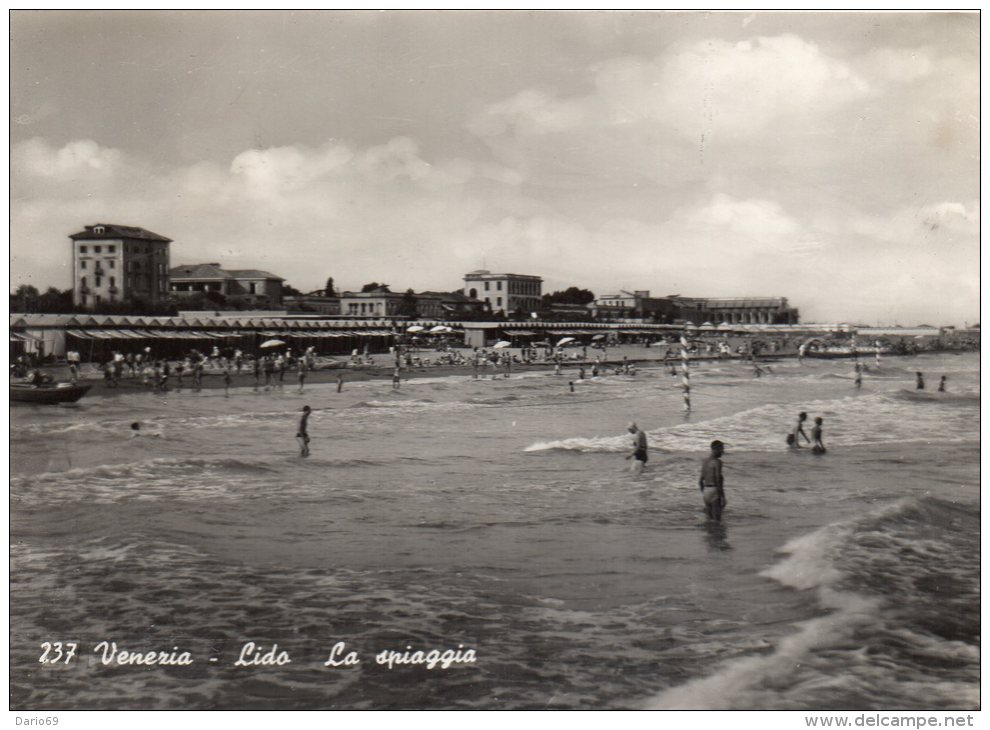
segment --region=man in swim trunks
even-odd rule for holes
[[[311,407],[307,405],[302,408],[303,414],[300,420],[298,430],[296,436],[297,440],[300,444],[300,457],[306,457],[310,454],[309,445],[310,439],[308,435],[308,421],[311,411]]]
[[[645,466],[648,459],[646,434],[638,428],[635,423],[628,424],[628,430],[634,437],[633,445],[634,449],[633,453],[626,457],[626,459],[635,459],[632,468],[634,473],[640,473]]]
[[[710,444],[711,452],[703,463],[699,483],[705,506],[705,512],[708,518],[717,522],[721,522],[721,516],[726,504],[722,471],[722,465],[720,458],[724,452],[724,445],[720,440],[715,440]]]

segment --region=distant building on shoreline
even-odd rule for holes
[[[538,276],[502,273],[498,274],[483,269],[470,272],[464,276],[464,294],[470,298],[479,300],[488,305],[493,313],[513,314],[518,311],[526,313],[538,311],[541,305],[542,289],[542,278]]]
[[[73,302],[76,307],[90,308],[106,303],[123,303],[155,305],[167,299],[169,294],[169,247],[171,239],[138,227],[104,223],[85,226],[83,231],[69,236],[72,241],[73,269]]]
[[[224,270],[219,263],[208,263],[176,266],[169,271],[171,294],[179,299],[193,297],[198,294],[224,302],[232,297],[254,306],[277,308],[282,305],[282,290],[283,278],[269,272],[251,269]]]
[[[713,324],[799,324],[799,310],[790,306],[786,297],[719,298],[685,297],[678,295],[651,298],[649,290],[600,295],[590,307],[594,316],[599,319],[609,320],[630,319],[647,319],[660,323],[686,322],[700,325],[706,322]]]
[[[403,293],[391,291],[388,286],[378,286],[371,290],[360,292],[344,292],[340,295],[339,314],[343,316],[356,317],[387,317],[392,316],[448,319],[455,318],[459,315],[479,312],[483,307],[483,303],[459,292],[435,292],[431,291],[416,293],[408,291]]]

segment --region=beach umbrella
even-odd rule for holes
[[[598,340],[603,339],[607,336],[603,334],[597,334],[591,337],[592,340]]]
[[[558,347],[573,341],[576,339],[573,337],[562,337],[557,343]]]
[[[450,327],[441,325],[438,325],[429,330],[432,333],[447,333],[452,331]]]
[[[407,332],[420,332],[424,331],[425,327],[418,325],[414,325],[407,328]]]
[[[493,349],[501,349],[506,348],[511,346],[511,342],[503,340],[496,343],[493,347]]]
[[[282,346],[286,344],[285,342],[277,339],[272,339],[264,342],[259,346],[262,348],[268,348]]]

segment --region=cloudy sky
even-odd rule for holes
[[[376,280],[397,289],[459,289],[463,273],[478,268],[543,276],[545,291],[576,285],[601,294],[632,288],[697,296],[787,296],[807,321],[961,324],[979,319],[979,17],[975,14],[805,13],[364,12],[13,12],[11,19],[11,284],[70,287],[68,235],[98,221],[137,225],[172,238],[172,264],[217,261],[230,268],[268,268],[302,291],[321,288],[329,275],[345,290]]]

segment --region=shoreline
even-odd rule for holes
[[[319,367],[306,373],[305,386],[316,384],[335,384],[339,375],[343,376],[344,384],[376,380],[391,381],[394,368],[376,364],[355,366],[338,362],[336,367]],[[93,386],[87,396],[112,396],[126,393],[153,392],[152,388],[145,385],[140,375],[122,377],[117,387],[108,386],[101,373],[91,365],[85,367],[78,383]],[[421,365],[401,368],[399,377],[404,381],[435,377],[439,378],[461,376],[472,381],[475,370],[471,365]],[[598,362],[600,367],[614,368],[627,362],[637,367],[654,369],[670,364],[680,367],[681,358],[635,357],[623,352],[627,360],[611,358]],[[169,378],[168,390],[217,390],[225,388],[218,371],[203,372],[202,384],[197,388],[193,386],[191,374],[184,375],[181,389],[174,373]],[[561,378],[571,377],[576,379],[578,368],[584,367],[588,379],[594,360],[568,360],[561,363]],[[231,390],[256,390],[253,371],[231,372]],[[545,371],[552,374],[555,363],[551,361],[525,364],[513,363],[509,375]],[[504,379],[505,369],[500,366],[494,370],[488,365],[478,368],[478,380]],[[733,357],[691,357],[691,363],[714,362],[741,362],[748,358]],[[298,389],[298,376],[296,370],[287,370],[281,389]],[[68,366],[60,365],[41,369],[53,374],[59,382],[68,380]],[[764,363],[797,356],[786,353],[778,353],[758,360]],[[279,388],[276,374],[270,387]],[[264,385],[263,377],[256,389],[263,390]]]

